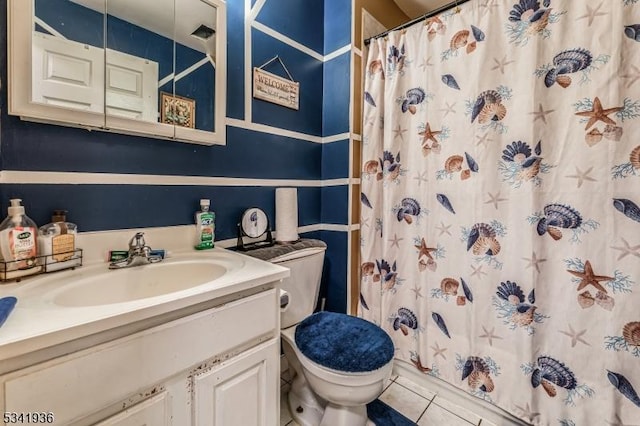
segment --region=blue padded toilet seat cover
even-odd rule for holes
[[[297,327],[295,333],[295,342],[301,353],[314,362],[324,367],[343,372],[367,372],[376,370],[386,365],[394,356],[394,346],[392,340],[386,332],[376,325],[363,319],[344,314],[329,312],[318,312],[304,319]]]

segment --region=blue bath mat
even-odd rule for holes
[[[411,421],[403,415],[388,405],[378,399],[377,399],[367,405],[367,417],[378,426],[416,426],[417,424]]]

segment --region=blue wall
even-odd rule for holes
[[[324,53],[328,54],[345,46],[351,43],[351,24],[353,13],[351,9],[351,1],[339,0],[324,0]]]
[[[4,90],[0,99],[0,165],[2,170],[109,173],[266,179],[290,179],[315,182],[313,186],[299,186],[299,222],[301,226],[323,223],[347,224],[347,185],[321,187],[315,184],[323,179],[348,178],[348,140],[323,144],[227,125],[227,146],[202,146],[22,121],[6,114],[7,96]],[[263,208],[274,219],[275,186],[253,186],[127,185],[124,181],[122,185],[93,185],[3,184],[0,190],[0,216],[4,216],[9,198],[22,198],[29,215],[39,224],[48,223],[52,209],[63,208],[69,210],[68,219],[78,224],[81,231],[92,231],[191,224],[200,198],[210,198],[217,215],[217,239],[233,238],[238,217],[245,208],[255,206]],[[295,80],[301,83],[300,111],[296,111],[258,100],[252,100],[253,122],[315,136],[330,136],[348,131],[349,79],[349,52],[324,63],[257,30],[252,30],[252,64],[244,64],[244,0],[228,0],[227,117],[245,120],[244,97],[249,87],[244,87],[244,67],[259,66],[277,54],[281,57]],[[332,52],[350,43],[350,0],[267,0],[256,20],[322,55]],[[304,236],[320,238],[328,243],[323,289],[327,309],[344,312],[346,308],[347,232],[317,231]],[[0,78],[7,83],[6,34],[0,33]],[[0,0],[0,28],[6,28],[6,0]],[[278,64],[272,64],[266,70],[284,76]]]
[[[324,0],[308,0],[304,1],[296,0],[267,0],[267,3],[258,16],[258,21],[288,37],[317,52],[323,53],[324,37]],[[349,3],[343,0],[341,0],[345,4]]]
[[[325,62],[323,72],[324,86],[323,90],[322,117],[323,135],[330,136],[350,132],[350,98],[351,88],[350,51]],[[322,231],[321,238],[328,244],[327,257],[323,278],[323,289],[327,290],[326,309],[336,311],[346,311],[347,293],[346,283],[348,271],[348,232]],[[324,21],[324,53],[329,54],[351,43],[351,2],[342,0],[325,0]],[[329,224],[348,224],[348,185],[322,187],[321,193],[321,222]],[[349,178],[349,137],[345,136],[344,140],[322,145],[322,179]]]
[[[272,59],[275,55],[279,56],[294,79],[300,83],[300,93],[299,110],[295,110],[257,99],[252,99],[253,117],[254,122],[292,130],[318,136],[322,135],[323,64],[323,63],[253,28],[252,33],[253,46],[252,51],[253,66],[260,66]],[[274,61],[264,69],[269,72],[288,78],[284,70],[278,61]],[[262,16],[258,15],[258,22]]]

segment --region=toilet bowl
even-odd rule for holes
[[[289,301],[281,314],[281,332],[283,351],[293,375],[291,387],[287,397],[292,417],[300,426],[363,426],[372,423],[367,420],[366,404],[374,400],[382,391],[385,383],[391,375],[394,350],[392,341],[386,332],[374,324],[362,319],[344,314],[321,312],[312,315],[318,300],[326,244],[320,240],[302,240],[298,242],[269,248],[262,248],[248,254],[290,268],[290,277],[283,280],[280,288],[287,293]]]
[[[323,345],[321,352],[325,353],[326,359],[317,362],[302,351],[296,341],[297,325],[281,331],[281,334],[285,356],[296,373],[288,397],[289,406],[293,418],[302,426],[358,426],[371,425],[367,418],[366,405],[377,397],[381,392],[392,371],[393,344],[389,341],[381,342],[385,349],[380,351],[380,344],[364,350],[358,349],[357,344],[351,347],[349,356],[355,359],[361,359],[367,351],[384,354],[373,367],[369,366],[360,369],[366,371],[344,371],[345,368],[335,369],[326,365],[337,358],[336,353],[345,353],[344,348],[335,349],[328,345]],[[337,322],[366,321],[348,315],[323,312],[314,315],[332,315]],[[368,323],[372,327],[378,326]]]

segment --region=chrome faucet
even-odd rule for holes
[[[159,262],[163,260],[162,256],[153,254],[151,252],[151,248],[146,244],[143,232],[138,232],[133,236],[129,242],[128,254],[127,258],[112,262],[109,265],[109,269],[117,269],[130,267]]]

